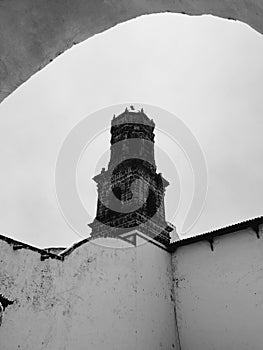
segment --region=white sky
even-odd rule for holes
[[[56,158],[63,140],[77,123],[92,112],[111,105],[127,102],[143,103],[158,106],[176,115],[187,125],[200,143],[207,161],[209,181],[208,195],[204,210],[198,221],[189,234],[193,235],[263,214],[262,200],[263,196],[262,176],[263,170],[262,158],[263,152],[262,132],[263,128],[263,37],[245,24],[220,19],[210,16],[194,17],[172,14],[161,14],[141,17],[117,26],[70,49],[20,87],[0,105],[0,136],[1,158],[0,189],[0,230],[1,234],[41,247],[52,246],[67,246],[81,239],[65,222],[57,205],[54,184],[54,174]],[[78,180],[82,199],[88,209],[95,213],[96,199],[96,187],[92,180],[98,160],[109,147],[109,137],[106,133],[87,150],[82,161]],[[158,168],[171,183],[171,189],[167,189],[166,205],[168,216],[173,213],[173,184],[165,164],[157,154]],[[184,214],[179,210],[173,222],[178,228],[182,225]],[[157,133],[156,144],[162,148],[164,144],[163,135]],[[186,192],[182,199],[186,202],[190,198],[185,184]],[[109,126],[112,115],[105,119],[105,129]],[[190,177],[186,170],[185,178]]]

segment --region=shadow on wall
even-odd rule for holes
[[[0,325],[1,327],[3,317],[4,311],[8,306],[13,304],[14,302],[15,301],[11,301],[6,298],[0,293]]]

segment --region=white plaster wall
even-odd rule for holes
[[[162,249],[148,243],[135,248],[123,249],[104,248],[91,243],[87,243],[77,248],[66,257],[63,262],[52,258],[41,262],[39,253],[24,249],[14,251],[8,242],[0,241],[0,293],[16,302],[6,308],[0,330],[0,350],[23,349],[34,350],[41,349],[58,350],[63,349],[90,350],[131,350],[178,349],[174,313],[173,293],[171,263],[171,255]]]
[[[14,301],[13,305],[8,306],[4,312],[0,329],[0,350],[27,349],[46,349],[45,343],[54,332],[56,327],[52,330],[52,325],[55,325],[56,309],[51,306],[56,303],[57,298],[55,285],[59,285],[59,280],[61,273],[61,261],[51,259],[46,261],[40,261],[40,253],[27,249],[23,249],[14,251],[11,245],[4,241],[0,240],[0,293],[9,299]]]
[[[215,238],[214,251],[211,251],[208,241],[203,241],[178,248],[173,255],[173,262],[175,286],[176,312],[181,346],[181,350],[263,350],[263,242],[262,229],[259,240],[253,230],[245,230]]]

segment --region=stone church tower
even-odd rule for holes
[[[199,235],[170,242],[170,233],[174,227],[166,222],[164,204],[165,189],[169,184],[156,170],[154,154],[154,122],[147,117],[143,110],[136,111],[132,107],[113,119],[111,127],[111,155],[107,170],[103,169],[94,179],[98,186],[97,214],[93,222],[89,224],[92,229],[91,236],[68,247],[39,249],[0,234],[0,350],[7,350],[170,350],[262,350],[263,338],[262,316],[263,312],[263,217],[259,217]],[[101,239],[121,243],[122,249],[97,244]]]
[[[154,148],[154,131],[155,125],[153,121],[149,119],[142,109],[136,112],[132,106],[118,116],[113,118],[111,125],[111,153],[107,171],[104,167],[100,174],[94,177],[98,188],[98,193],[97,214],[94,222],[89,225],[92,229],[91,237],[111,236],[125,239],[136,244],[136,238],[139,233],[147,236],[156,243],[166,246],[170,243],[170,233],[174,228],[166,222],[164,203],[165,188],[169,185],[168,181],[163,178],[161,173],[157,173],[157,168],[155,163]]]

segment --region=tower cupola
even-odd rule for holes
[[[170,241],[170,233],[174,227],[166,222],[165,217],[164,199],[165,189],[169,184],[156,169],[154,150],[154,133],[155,123],[145,114],[143,109],[136,111],[132,105],[118,116],[114,116],[111,122],[111,150],[109,163],[107,169],[102,169],[101,173],[94,177],[98,191],[97,213],[94,221],[89,225],[92,229],[91,235],[93,238],[100,237],[118,237],[124,239],[133,235],[133,231],[139,232],[154,242],[167,246]]]

